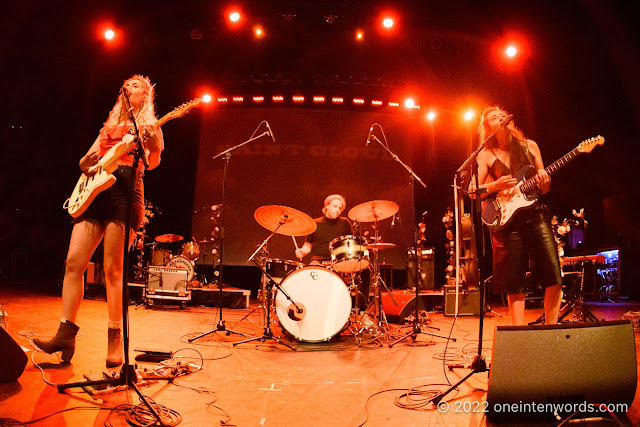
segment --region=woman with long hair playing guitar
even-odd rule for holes
[[[62,294],[62,318],[57,332],[51,340],[34,339],[34,344],[47,353],[62,352],[62,362],[70,362],[75,350],[75,336],[80,328],[75,324],[84,290],[83,276],[92,256],[100,242],[104,240],[104,266],[108,311],[108,351],[106,361],[107,367],[117,367],[123,363],[122,326],[123,258],[126,219],[133,155],[125,153],[115,159],[118,168],[112,173],[116,179],[110,183],[110,187],[96,195],[83,207],[83,211],[74,220],[66,262]],[[125,81],[117,100],[98,136],[88,151],[79,161],[80,170],[88,177],[100,172],[96,169],[101,158],[115,146],[132,140],[130,112],[127,108],[127,97],[145,147],[150,170],[157,167],[160,162],[164,143],[162,132],[157,123],[154,106],[154,87],[146,76],[135,75]],[[143,182],[144,166],[141,162],[135,172],[135,186],[129,234],[129,243],[140,225],[144,212],[144,193]]]

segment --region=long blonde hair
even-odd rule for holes
[[[487,121],[487,117],[490,112],[497,111],[507,116],[509,114],[504,109],[499,106],[496,105],[485,108],[481,116],[480,122],[478,127],[479,139],[479,146],[490,134],[489,126]],[[524,141],[526,138],[522,131],[515,126],[512,120],[507,126],[512,136],[521,141]],[[490,141],[488,145],[494,144],[494,141]]]
[[[123,86],[131,80],[137,80],[141,82],[144,87],[145,93],[145,97],[139,107],[134,110],[134,116],[139,126],[152,125],[156,123],[154,100],[155,94],[154,86],[148,77],[137,74],[124,81]],[[104,123],[104,127],[114,127],[121,123],[125,123],[128,118],[128,114],[124,106],[122,91],[119,95],[116,103],[109,114],[108,118]]]

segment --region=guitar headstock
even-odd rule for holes
[[[158,125],[161,125],[165,123],[170,120],[184,116],[187,112],[194,108],[198,106],[203,102],[203,98],[196,98],[177,107],[173,110],[165,115],[158,121]]]
[[[589,153],[598,145],[603,145],[605,140],[602,136],[598,135],[598,136],[587,139],[580,143],[577,148],[582,153]]]

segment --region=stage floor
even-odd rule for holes
[[[220,317],[217,308],[165,306],[160,307],[130,306],[130,360],[139,354],[135,349],[164,349],[172,352],[178,361],[202,366],[201,370],[170,381],[157,381],[140,386],[140,390],[159,404],[180,414],[182,426],[236,425],[241,426],[371,426],[487,425],[483,412],[472,409],[481,408],[488,388],[488,372],[476,374],[444,399],[449,403],[448,411],[440,411],[417,394],[409,400],[401,396],[410,388],[421,391],[444,390],[468,373],[467,369],[447,370],[444,362],[445,350],[448,364],[468,361],[477,353],[479,316],[459,317],[454,325],[454,318],[438,313],[429,313],[430,332],[457,339],[448,344],[444,338],[421,334],[413,344],[403,341],[390,348],[374,342],[358,346],[353,336],[345,332],[328,343],[302,343],[283,337],[283,343],[256,341],[235,346],[244,337],[215,332],[188,344],[188,339],[215,328]],[[107,342],[107,309],[104,300],[83,300],[77,322],[80,327],[75,356],[70,364],[60,365],[56,356],[32,350],[29,336],[54,334],[59,320],[61,301],[59,296],[14,285],[0,287],[0,303],[7,312],[9,333],[26,351],[30,359],[25,370],[16,382],[0,384],[0,417],[27,422],[70,408],[92,408],[70,410],[44,419],[38,426],[75,426],[102,425],[110,416],[112,425],[128,425],[123,415],[111,414],[109,409],[124,403],[139,404],[138,396],[132,390],[90,395],[78,387],[63,394],[44,381],[63,383],[79,380],[87,373],[101,374],[104,370]],[[228,328],[250,336],[262,335],[263,314],[252,299],[250,309],[223,309],[223,317]],[[490,363],[495,327],[509,324],[506,308],[491,306],[494,311],[484,318],[483,353]],[[640,303],[601,303],[587,305],[600,318],[618,321],[625,312],[640,310]],[[640,422],[640,399],[637,392],[632,408],[626,414],[630,423]],[[541,308],[527,308],[526,319],[532,321],[541,315]],[[391,324],[394,338],[408,328]],[[151,370],[156,364],[139,363]],[[32,360],[44,367],[43,375]],[[281,336],[281,330],[276,327],[273,332]],[[635,332],[637,349],[639,334]]]

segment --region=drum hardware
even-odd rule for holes
[[[381,293],[381,285],[390,296],[395,305],[398,305],[381,276],[380,271],[379,252],[381,248],[386,249],[390,245],[383,245],[379,247],[380,241],[378,222],[387,218],[394,216],[399,211],[399,206],[394,202],[383,200],[375,200],[368,202],[362,203],[354,207],[349,211],[348,216],[351,220],[362,222],[374,222],[374,243],[370,244],[373,255],[373,278],[372,282],[373,290],[373,303],[365,313],[373,309],[373,321],[374,325],[364,327],[372,334],[372,339],[364,342],[356,335],[356,340],[359,346],[372,342],[377,341],[380,346],[383,346],[382,339],[388,336],[390,331],[386,317],[382,308]]]
[[[269,205],[258,208],[254,213],[254,217],[259,224],[271,231],[270,235],[263,241],[246,262],[254,262],[268,279],[271,289],[277,288],[278,293],[275,299],[282,295],[278,303],[280,308],[285,310],[287,318],[294,322],[303,322],[307,317],[307,310],[303,303],[294,301],[281,285],[268,273],[262,262],[257,261],[256,256],[259,252],[264,251],[268,242],[276,233],[290,236],[305,235],[312,233],[318,227],[311,217],[304,213],[288,207],[282,206]],[[287,343],[283,342],[279,336],[275,336],[271,328],[271,310],[266,308],[267,317],[265,323],[262,336],[250,338],[233,344],[233,346],[257,340],[264,342],[269,338],[292,349]],[[266,298],[266,290],[263,294]]]

